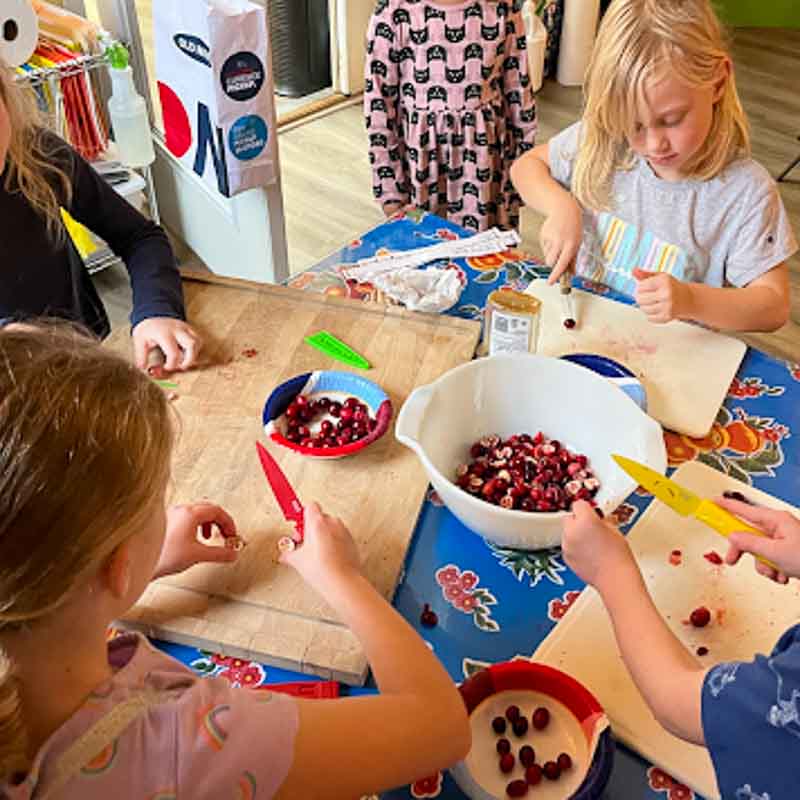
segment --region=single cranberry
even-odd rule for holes
[[[296,405],[300,407],[307,406],[308,402],[308,398],[301,394],[296,396],[294,401]]]
[[[361,410],[356,410],[353,417],[356,422],[362,422],[366,424],[368,418],[365,412]]]
[[[558,764],[553,761],[547,761],[543,767],[543,772],[546,778],[553,781],[558,780],[561,774],[561,770]]]
[[[505,738],[501,738],[496,742],[496,747],[498,754],[503,755],[509,753],[511,749],[511,745],[509,740]]]
[[[721,565],[724,563],[722,558],[717,552],[713,550],[704,554],[704,558],[711,563],[715,565]]]
[[[332,433],[334,429],[333,423],[329,420],[323,420],[320,427],[321,432],[325,434],[326,436]]]
[[[330,399],[326,397],[322,397],[317,400],[317,404],[320,409],[324,410],[328,409],[331,403]]]
[[[303,425],[297,428],[297,433],[301,439],[310,438],[311,435],[308,427]]]
[[[532,766],[536,762],[535,752],[532,746],[528,745],[524,745],[519,752],[519,759],[523,766],[528,767]]]
[[[576,320],[572,318],[568,318],[566,319],[565,319],[563,324],[566,329],[571,330],[575,328],[576,326]]]
[[[500,770],[504,773],[508,773],[512,771],[514,767],[515,763],[515,758],[513,754],[509,752],[503,754],[500,758],[499,763]]]
[[[471,445],[470,453],[471,457],[475,459],[482,457],[486,454],[486,448],[478,443]]]
[[[342,406],[338,401],[331,401],[328,410],[331,415],[336,418],[340,417]]]
[[[539,707],[534,712],[532,716],[532,721],[533,727],[537,730],[542,730],[546,728],[550,721],[550,712],[545,707]]]
[[[353,408],[345,407],[341,409],[340,417],[342,421],[349,421],[353,419],[354,415]]]
[[[506,709],[505,714],[506,719],[512,723],[516,720],[520,718],[521,714],[519,707],[515,705],[511,705]]]
[[[347,428],[338,433],[338,439],[337,439],[340,444],[349,444],[352,438],[352,433]]]
[[[424,607],[420,619],[421,624],[425,627],[435,627],[438,622],[438,618],[435,612],[431,609],[429,604],[424,604]]]
[[[492,721],[492,727],[495,733],[500,734],[505,733],[506,729],[506,722],[505,718],[501,716],[496,716]]]
[[[693,626],[699,628],[707,626],[711,619],[711,613],[706,607],[702,606],[693,610],[690,615],[690,621]]]
[[[738,491],[729,490],[723,492],[723,497],[745,503],[749,505],[754,505],[754,503]]]
[[[562,773],[572,768],[572,760],[570,756],[566,753],[560,753],[557,759],[557,764]]]
[[[285,412],[285,416],[290,419],[296,417],[298,413],[298,406],[294,404],[290,404],[287,408]]]
[[[360,405],[360,401],[357,397],[349,396],[344,402],[344,406],[353,409],[359,405]]]
[[[378,423],[376,419],[370,418],[368,421],[368,428],[370,432],[374,431],[377,427]]]
[[[703,646],[701,646],[697,648],[696,653],[698,656],[702,657],[708,654],[709,651],[707,647]]]
[[[543,773],[541,766],[537,764],[533,764],[526,769],[525,776],[526,781],[529,785],[534,786],[538,785],[541,782]]]
[[[521,715],[518,719],[514,720],[512,724],[512,728],[514,733],[517,737],[523,737],[527,733],[529,726],[527,718]]]
[[[506,792],[509,797],[516,798],[522,797],[526,795],[528,791],[528,783],[520,778],[509,783],[506,788]]]

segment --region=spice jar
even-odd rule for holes
[[[485,337],[488,341],[488,352],[490,356],[505,353],[522,353],[535,352],[537,344],[541,301],[533,296],[512,290],[495,290],[488,296]]]

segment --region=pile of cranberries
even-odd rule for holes
[[[517,705],[511,705],[506,710],[504,716],[496,716],[491,723],[494,732],[499,737],[496,742],[496,749],[499,756],[499,768],[502,773],[507,774],[512,772],[518,759],[524,770],[524,778],[511,781],[506,788],[507,795],[513,798],[525,796],[531,786],[537,786],[544,777],[552,781],[558,780],[562,774],[572,768],[572,758],[566,753],[560,753],[555,761],[548,761],[541,765],[536,760],[536,753],[532,745],[526,744],[521,747],[517,756],[513,753],[510,740],[505,735],[509,726],[517,738],[523,738],[529,731],[529,722]],[[539,707],[531,715],[530,725],[537,731],[544,730],[550,723],[550,713],[545,707]]]
[[[377,427],[377,420],[370,416],[368,407],[358,398],[351,396],[340,402],[327,397],[315,399],[301,393],[290,404],[284,413],[286,424],[286,438],[292,443],[311,448],[333,448],[349,445],[366,437]]]
[[[548,438],[541,431],[534,436],[526,434],[514,435],[505,440],[496,435],[487,436],[474,443],[470,450],[471,462],[457,467],[456,484],[465,491],[486,501],[505,508],[534,512],[551,512],[570,509],[575,500],[586,500],[593,505],[600,483],[589,466],[586,455],[573,453],[556,440]]]

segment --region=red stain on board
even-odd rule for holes
[[[250,359],[255,358],[258,354],[258,350],[254,348],[246,348],[241,353],[243,357]]]
[[[722,565],[724,562],[721,556],[717,552],[712,550],[704,554],[704,558],[711,563],[715,565]]]

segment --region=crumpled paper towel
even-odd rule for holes
[[[391,272],[371,276],[367,280],[391,298],[405,305],[409,310],[432,313],[446,311],[459,301],[463,288],[458,271],[450,269],[431,268],[426,270],[411,268],[403,268]]]

